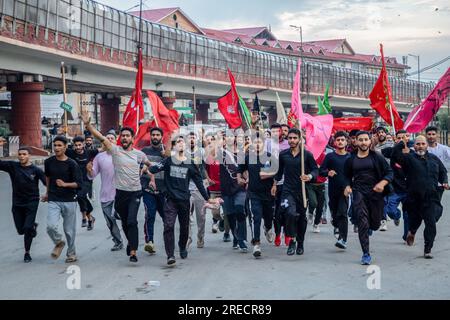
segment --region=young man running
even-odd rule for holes
[[[93,163],[89,162],[87,166],[88,178],[92,180],[100,173],[101,181],[100,200],[102,209],[106,223],[111,235],[114,245],[111,249],[111,251],[118,251],[123,249],[123,243],[114,213],[114,201],[116,193],[114,185],[114,167],[112,157],[108,152],[102,152],[95,157]],[[113,145],[117,140],[116,134],[110,133],[105,136]]]
[[[25,147],[21,147],[18,151],[18,162],[14,161],[4,161],[0,160],[0,171],[4,171],[8,173],[10,177],[13,191],[12,210],[14,221],[18,234],[24,236],[24,245],[25,251],[24,258],[24,262],[28,263],[32,261],[30,253],[31,246],[33,239],[37,234],[37,223],[35,223],[36,216],[39,204],[40,195],[39,190],[39,180],[45,185],[46,183],[44,172],[30,162],[30,154],[29,149]]]
[[[361,261],[361,265],[371,265],[371,258],[369,244],[369,235],[380,228],[384,210],[384,201],[383,197],[388,193],[387,185],[392,181],[393,177],[392,170],[382,155],[374,151],[370,150],[371,144],[370,132],[360,131],[357,135],[358,152],[352,154],[350,158],[345,162],[345,175],[348,180],[348,184],[345,189],[344,193],[346,197],[353,193],[353,211],[358,218],[358,226],[359,238],[363,254]]]
[[[75,246],[76,226],[77,192],[83,183],[81,171],[77,163],[66,155],[67,147],[67,139],[63,136],[58,136],[53,139],[54,154],[56,155],[45,160],[45,169],[47,192],[42,199],[44,202],[48,201],[47,232],[55,246],[51,255],[55,260],[60,256],[65,245],[61,235],[58,230],[59,221],[62,216],[63,220],[63,227],[68,246],[66,263],[71,263],[77,261]]]
[[[238,174],[237,175],[238,183],[242,186],[248,185],[247,191],[247,195],[249,199],[249,209],[253,222],[253,237],[252,241],[254,258],[261,257],[261,245],[260,238],[262,217],[264,220],[264,232],[268,242],[272,243],[274,239],[274,234],[272,230],[274,207],[274,198],[271,194],[271,190],[273,183],[273,176],[277,173],[268,171],[276,164],[271,163],[271,155],[264,152],[264,142],[262,137],[256,137],[253,142],[254,150],[252,150],[246,155],[244,164],[239,164]],[[244,172],[248,172],[248,181],[242,177]]]
[[[214,204],[218,203],[217,199],[210,200],[205,188],[204,187],[202,178],[197,168],[185,154],[185,142],[182,136],[178,136],[174,142],[174,152],[170,158],[166,158],[160,163],[149,168],[148,171],[153,174],[164,171],[165,175],[165,182],[167,194],[167,198],[164,209],[164,236],[165,248],[167,256],[167,263],[170,267],[176,263],[174,252],[175,242],[174,227],[177,216],[178,216],[180,226],[179,245],[181,259],[186,259],[188,255],[187,244],[189,233],[190,198],[189,183],[191,179],[195,184],[202,196],[204,200]]]
[[[344,189],[349,184],[344,173],[344,168],[345,162],[350,158],[350,154],[347,151],[348,137],[346,133],[342,131],[338,131],[334,136],[335,150],[334,152],[327,154],[319,170],[320,175],[324,177],[328,177],[329,183],[328,189],[329,205],[333,223],[333,227],[337,229],[339,235],[335,246],[341,249],[347,249],[348,221],[348,197],[344,196]]]
[[[164,222],[164,210],[165,194],[166,190],[164,182],[164,173],[161,172],[154,175],[154,180],[150,175],[145,174],[141,177],[141,181],[143,189],[143,200],[146,213],[144,226],[145,244],[144,250],[151,254],[156,254],[156,249],[154,243],[154,226],[156,218],[156,212],[158,212]],[[151,145],[141,150],[152,164],[158,164],[166,158],[163,142],[163,130],[156,127],[150,130],[151,141]]]
[[[143,164],[150,166],[151,164],[144,153],[133,148],[134,138],[134,129],[126,127],[122,128],[120,134],[120,147],[112,143],[92,126],[90,122],[90,114],[84,109],[81,116],[87,130],[102,143],[106,151],[111,154],[114,166],[114,170],[116,193],[114,207],[121,219],[122,224],[122,228],[128,241],[126,252],[131,263],[138,263],[137,252],[139,242],[138,225],[137,217],[142,195],[142,188],[140,179],[141,167]]]
[[[302,181],[308,183],[315,180],[318,175],[318,168],[313,156],[309,151],[304,150],[304,164],[305,174],[301,176],[301,143],[304,143],[300,130],[294,128],[289,130],[288,139],[290,149],[281,152],[279,156],[279,170],[274,180],[274,184],[272,188],[272,195],[275,195],[277,191],[277,181],[280,181],[284,174],[284,179],[283,190],[281,196],[280,210],[285,214],[286,222],[285,228],[287,237],[291,238],[287,252],[287,255],[291,256],[295,254],[300,255],[304,255],[304,238],[307,227],[307,221],[305,203],[303,202],[302,185]]]

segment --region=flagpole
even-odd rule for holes
[[[301,175],[302,177],[305,173],[304,156],[305,158],[305,149],[303,139],[303,134],[301,122],[301,119],[297,119],[298,126],[300,131],[300,136],[301,142],[300,140],[301,146]],[[302,187],[302,191],[303,203],[305,210],[307,207],[306,190],[306,186],[305,182],[301,179]],[[299,72],[299,82],[298,99],[298,103],[300,103],[301,99],[300,81],[301,77],[301,72]],[[299,106],[300,109],[303,106]]]
[[[141,44],[142,36],[142,12],[143,2],[144,1],[140,0],[140,5],[139,24],[139,28],[138,33],[139,31],[138,40],[138,69],[140,68],[141,58],[142,42]],[[139,131],[139,124],[140,106],[138,102],[137,107],[136,126],[136,131],[135,136]],[[142,91],[141,93],[141,101],[142,99]],[[143,78],[143,73],[142,76]]]
[[[389,104],[389,109],[391,118],[391,122],[393,129],[394,136],[396,136],[396,131],[394,117],[392,109],[392,102],[390,90],[390,87],[388,79],[388,75],[385,63],[383,46],[384,45],[380,44],[380,48],[382,59],[382,70],[384,70],[384,78],[385,84],[384,82],[385,88],[386,90],[387,88],[387,93]]]
[[[63,99],[64,103],[67,103],[66,90],[65,70],[65,66],[64,62],[61,62],[62,81],[63,83]],[[65,136],[68,137],[68,119],[67,110],[64,110],[64,124]]]

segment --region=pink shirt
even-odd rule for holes
[[[94,159],[93,164],[93,169],[92,176],[88,174],[88,178],[92,180],[100,173],[101,178],[101,182],[100,201],[103,203],[114,201],[116,192],[115,184],[114,171],[114,167],[111,155],[106,152],[102,152],[97,155]]]

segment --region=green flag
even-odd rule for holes
[[[240,95],[239,93],[239,103],[241,110],[242,116],[248,128],[251,128],[251,115],[249,110],[245,102]]]
[[[331,106],[329,100],[329,84],[327,84],[326,90],[324,94],[324,98],[322,101],[319,96],[318,100],[318,115],[323,115],[330,114],[332,111]]]

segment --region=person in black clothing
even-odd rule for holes
[[[407,146],[406,138],[394,147],[392,158],[401,165],[406,177],[407,192],[406,207],[409,218],[409,231],[406,239],[408,246],[414,245],[415,236],[423,220],[425,224],[424,235],[425,244],[424,249],[424,257],[431,260],[433,257],[431,253],[436,235],[436,224],[442,215],[443,209],[440,199],[439,188],[440,184],[446,190],[450,189],[448,182],[447,170],[439,158],[427,151],[428,146],[425,136],[418,136],[415,141],[414,148],[415,152],[411,151]]]
[[[81,188],[83,181],[81,171],[77,163],[73,160],[66,156],[67,144],[67,139],[63,136],[58,136],[54,138],[53,144],[55,155],[45,160],[45,170],[47,191],[41,200],[44,202],[48,201],[47,230],[48,235],[54,243],[55,247],[51,255],[55,260],[59,257],[65,245],[61,235],[58,230],[59,223],[61,216],[63,219],[63,227],[68,246],[66,263],[71,263],[77,261],[75,246],[76,226],[76,207],[78,189]]]
[[[12,211],[14,221],[18,234],[24,236],[24,245],[25,249],[24,262],[27,263],[32,261],[30,250],[33,239],[37,234],[37,224],[35,221],[40,199],[39,188],[39,180],[45,185],[46,183],[44,172],[30,162],[30,154],[29,149],[25,147],[21,147],[18,151],[18,158],[19,162],[11,161],[0,161],[0,170],[8,173],[10,177],[13,191]]]
[[[210,200],[209,196],[204,187],[201,175],[197,168],[184,154],[185,148],[185,142],[182,136],[178,136],[174,142],[174,154],[169,158],[165,159],[157,165],[151,166],[148,170],[151,174],[155,174],[164,170],[165,177],[166,195],[166,202],[164,208],[164,236],[165,248],[168,259],[167,264],[173,266],[176,262],[174,255],[174,248],[175,244],[174,229],[176,218],[178,216],[180,227],[179,246],[181,259],[186,259],[188,255],[186,248],[189,234],[189,219],[190,199],[189,182],[192,179],[205,200],[213,204],[217,203],[218,199]]]
[[[282,151],[279,156],[279,167],[277,175],[275,177],[272,189],[272,195],[276,195],[277,187],[276,182],[281,180],[284,174],[284,180],[283,189],[281,197],[281,210],[284,211],[286,222],[286,235],[291,238],[287,252],[288,255],[303,255],[304,251],[304,239],[307,227],[306,206],[307,204],[303,202],[302,186],[302,182],[307,183],[314,181],[318,175],[318,167],[312,154],[306,150],[304,152],[304,162],[305,174],[301,176],[301,148],[300,143],[304,143],[304,139],[300,140],[303,136],[299,129],[294,128],[289,130],[288,137],[288,142],[291,149]]]
[[[78,191],[77,199],[82,215],[82,227],[87,227],[88,232],[92,230],[94,225],[95,219],[91,214],[94,208],[88,198],[89,192],[92,188],[92,180],[88,179],[87,164],[92,161],[99,152],[98,150],[92,150],[86,149],[84,143],[85,141],[83,137],[79,136],[73,139],[73,149],[68,149],[65,154],[70,158],[76,161],[80,168],[82,175],[82,185]]]
[[[353,204],[353,212],[357,217],[359,238],[363,253],[361,264],[366,265],[371,265],[371,257],[369,247],[369,235],[380,228],[383,216],[384,204],[384,198],[389,192],[389,188],[386,188],[393,179],[393,175],[392,170],[383,156],[375,151],[370,150],[371,142],[370,132],[360,131],[357,135],[358,152],[352,154],[350,158],[346,160],[344,168],[345,176],[349,180],[344,192],[345,196],[352,194]]]
[[[274,198],[271,194],[271,190],[273,183],[273,177],[276,172],[270,172],[275,165],[272,161],[271,153],[264,153],[264,140],[260,137],[256,137],[253,142],[252,148],[245,158],[245,164],[239,164],[237,177],[238,183],[242,186],[248,185],[247,190],[247,195],[249,199],[249,210],[252,217],[254,226],[252,243],[254,247],[253,252],[254,257],[257,258],[261,256],[260,238],[261,220],[264,219],[264,233],[269,243],[273,243],[274,234],[272,229],[274,210]],[[244,172],[248,172],[248,182],[243,176]]]
[[[154,227],[157,210],[163,221],[164,219],[165,188],[164,179],[164,172],[160,172],[154,175],[154,180],[152,180],[150,176],[144,174],[141,178],[141,182],[143,190],[143,200],[146,212],[144,225],[145,245],[144,250],[151,254],[156,253],[154,242]],[[152,164],[157,164],[164,160],[165,156],[164,150],[164,146],[162,142],[163,136],[163,130],[156,127],[150,130],[151,140],[151,145],[141,150]]]
[[[339,236],[335,246],[341,249],[347,249],[348,221],[348,198],[344,194],[344,189],[349,184],[344,173],[344,164],[351,155],[346,151],[348,138],[347,134],[341,130],[334,135],[335,150],[334,152],[327,154],[320,168],[319,172],[322,177],[328,177],[329,181],[328,191],[329,199],[329,206],[332,218],[332,224],[337,229]]]

